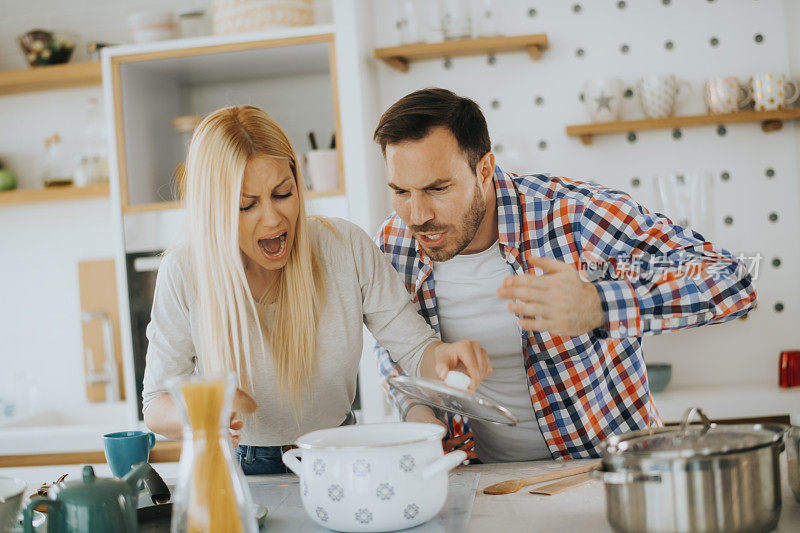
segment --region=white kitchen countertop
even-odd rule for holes
[[[706,386],[669,386],[665,392],[654,394],[654,400],[664,422],[678,422],[687,408],[699,405],[711,419],[745,418],[791,413],[800,413],[800,387],[781,389],[776,385],[744,383]],[[103,450],[102,434],[109,432],[132,429],[123,416],[105,407],[101,416],[92,414],[92,422],[71,423],[70,419],[58,419],[55,413],[32,417],[27,423],[4,427],[0,424],[0,455],[39,454]],[[134,429],[146,429],[142,423]]]
[[[478,465],[459,468],[481,474],[467,532],[478,533],[489,531],[508,533],[528,531],[549,532],[574,531],[593,532],[611,532],[605,513],[605,500],[602,482],[593,481],[588,484],[555,496],[532,495],[525,489],[513,494],[500,496],[483,495],[482,488],[507,479],[529,476],[565,467],[563,463],[551,461]],[[52,481],[64,473],[69,473],[73,478],[78,476],[81,465],[57,466],[0,469],[0,476],[13,476],[25,480],[31,488],[36,488],[44,481]],[[796,533],[800,528],[800,502],[795,500],[787,481],[785,455],[781,455],[783,498],[781,518],[776,533]],[[168,483],[173,483],[177,473],[177,463],[158,463],[153,465]],[[249,481],[296,479],[293,475],[280,476],[248,476]],[[94,465],[97,475],[110,476],[107,464]],[[574,461],[565,466],[573,466],[586,461]]]

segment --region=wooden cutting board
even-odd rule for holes
[[[113,343],[119,377],[120,391],[123,400],[125,394],[117,292],[115,264],[114,259],[85,261],[78,263],[80,301],[82,311],[103,311],[111,318]],[[84,353],[84,369],[86,375],[93,370],[102,372],[106,355],[103,340],[103,324],[101,320],[93,320],[82,324],[82,330]],[[87,383],[86,390],[87,400],[94,402],[106,401],[106,384],[91,384]]]

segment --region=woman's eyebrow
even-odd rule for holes
[[[288,181],[292,180],[294,178],[291,176],[286,176],[280,183],[276,185],[273,189],[274,190],[280,187]],[[243,192],[242,192],[240,196],[244,198],[252,198],[256,199],[259,198],[259,195],[253,195]]]
[[[273,191],[278,188],[285,184],[288,181],[292,180],[294,178],[291,176],[286,175],[282,181],[274,187],[273,186]]]

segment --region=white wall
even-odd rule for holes
[[[454,58],[450,69],[440,60],[412,63],[409,73],[400,73],[384,65],[379,66],[380,103],[383,110],[406,93],[427,86],[442,86],[477,100],[486,115],[499,164],[516,171],[532,173],[545,172],[594,181],[625,190],[655,209],[649,189],[656,173],[705,170],[715,175],[715,241],[734,252],[760,252],[766,257],[757,283],[760,305],[747,321],[646,338],[645,359],[673,363],[674,385],[748,382],[776,386],[778,351],[800,346],[796,328],[800,314],[800,286],[795,279],[800,266],[797,239],[800,224],[797,161],[798,143],[791,123],[778,133],[764,134],[756,124],[728,125],[725,137],[719,137],[715,127],[683,128],[681,140],[673,139],[669,130],[639,132],[636,143],[629,143],[624,134],[597,137],[589,148],[564,133],[565,125],[590,122],[579,96],[586,79],[620,77],[632,86],[642,75],[673,73],[693,84],[692,96],[678,114],[704,113],[701,89],[703,80],[714,76],[735,75],[744,80],[757,72],[790,70],[788,34],[793,35],[800,21],[798,2],[788,1],[790,17],[785,19],[783,1],[725,0],[673,0],[668,7],[659,0],[626,2],[626,9],[618,9],[616,1],[553,2],[542,0],[507,0],[499,3],[502,26],[508,34],[547,33],[552,47],[534,63],[525,53],[498,54],[493,65],[484,57]],[[374,29],[378,46],[397,45],[395,26],[396,2],[379,0]],[[644,117],[635,98],[625,102],[623,119],[636,119]],[[767,217],[772,210],[779,214],[779,221],[771,224]],[[777,171],[773,179],[764,177],[767,166]],[[725,169],[733,176],[726,183],[719,178]],[[777,270],[769,262],[776,256],[783,262]],[[730,227],[721,222],[728,214],[735,219]],[[638,176],[644,185],[637,189],[630,184]],[[778,301],[785,305],[782,314],[773,309]],[[765,38],[758,45],[753,38],[758,32]],[[717,47],[710,46],[712,36],[720,39]],[[798,49],[797,37],[792,37],[793,53]],[[621,45],[628,44],[630,53],[622,54]],[[675,44],[671,51],[664,46],[669,39]],[[536,105],[536,96],[544,97],[544,105]],[[581,5],[580,13],[573,12],[573,4]]]

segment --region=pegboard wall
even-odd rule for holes
[[[673,384],[689,386],[744,383],[776,384],[778,351],[800,347],[800,299],[798,238],[800,201],[795,126],[788,122],[780,132],[764,133],[757,123],[645,131],[596,136],[590,147],[565,134],[565,125],[591,122],[580,95],[585,81],[601,78],[621,78],[628,89],[623,103],[621,120],[644,118],[636,93],[637,79],[650,74],[673,74],[691,84],[692,92],[676,114],[705,114],[702,92],[703,80],[718,76],[737,76],[744,82],[759,72],[782,72],[795,79],[800,72],[791,72],[786,13],[791,12],[781,0],[496,0],[497,14],[505,35],[547,33],[551,45],[539,61],[532,61],[525,52],[414,62],[406,74],[380,64],[378,70],[381,111],[408,92],[428,86],[441,86],[478,101],[486,116],[499,166],[520,173],[551,173],[623,189],[651,210],[661,210],[654,184],[656,175],[689,172],[709,172],[713,177],[713,242],[733,252],[762,255],[756,283],[760,306],[746,320],[645,338],[644,348],[646,361],[673,363]],[[395,27],[399,2],[380,0],[375,11],[375,38],[379,47],[399,44]]]

